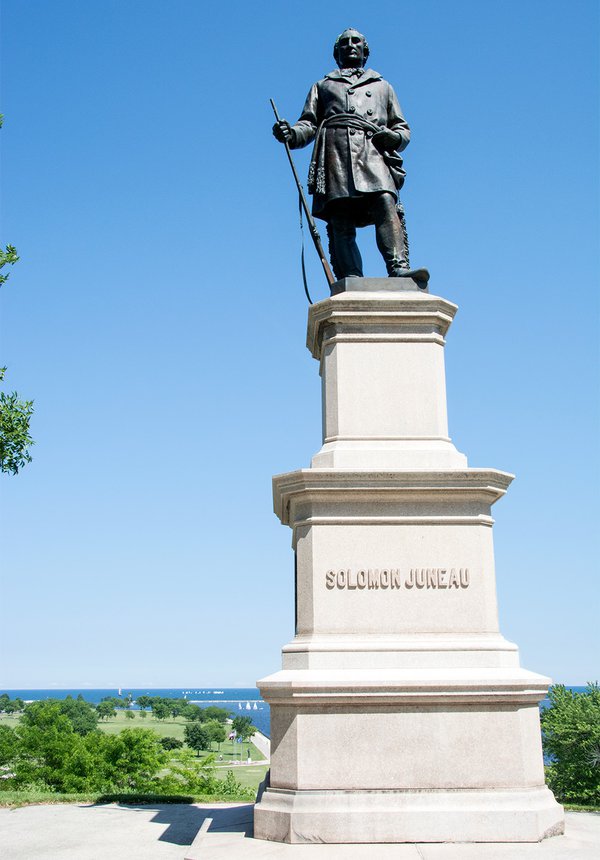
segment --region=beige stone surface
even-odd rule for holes
[[[448,437],[444,359],[444,337],[456,310],[456,306],[439,297],[416,293],[359,293],[347,292],[310,306],[307,343],[314,357],[319,360],[323,391],[323,448],[313,457],[312,466],[316,468],[374,469],[429,468],[465,468],[467,459],[455,449]]]
[[[271,778],[255,809],[255,835],[261,839],[294,842],[340,842],[535,841],[562,829],[563,812],[544,784],[538,705],[547,692],[549,679],[520,668],[517,647],[504,639],[499,631],[491,508],[506,492],[514,476],[492,469],[471,469],[448,437],[444,360],[445,337],[457,307],[436,295],[384,292],[344,293],[310,307],[307,344],[319,363],[323,387],[323,445],[308,467],[273,478],[275,513],[291,530],[296,558],[296,634],[283,650],[283,669],[257,683],[271,707]]]

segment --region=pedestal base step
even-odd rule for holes
[[[308,791],[267,788],[254,809],[254,836],[259,839],[290,843],[515,842],[537,842],[564,832],[564,812],[546,787],[529,790],[499,791]]]

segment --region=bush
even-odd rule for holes
[[[550,706],[541,713],[542,735],[544,751],[551,761],[546,770],[547,782],[559,801],[588,805],[598,805],[600,801],[600,686],[590,683],[584,693],[577,693],[567,689],[562,685],[553,686],[549,692]]]
[[[43,799],[78,796],[82,799],[106,798],[121,795],[131,798],[152,795],[177,795],[243,799],[252,797],[253,792],[243,788],[230,773],[223,782],[216,775],[213,754],[199,759],[175,737],[159,738],[154,731],[143,728],[126,728],[116,735],[102,733],[96,728],[88,732],[85,719],[86,713],[75,699],[65,706],[62,701],[48,700],[29,705],[20,722],[14,729],[0,724],[0,799],[25,797]],[[186,735],[191,732],[199,750],[208,748],[210,741],[208,733],[201,723],[193,722],[186,727]],[[176,758],[169,753],[173,749],[179,749]]]

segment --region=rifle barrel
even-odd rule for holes
[[[335,280],[323,249],[319,233],[305,196],[303,187],[299,179],[291,153],[290,147],[287,141],[284,141],[285,150],[287,155],[298,190],[302,207],[305,213],[309,227],[309,230],[322,265],[330,288]],[[271,97],[270,101],[277,123],[281,122],[276,106]]]

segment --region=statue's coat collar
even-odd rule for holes
[[[376,80],[381,80],[382,76],[377,72],[371,69],[365,69],[360,77],[350,77],[342,75],[341,70],[337,69],[325,75],[325,79],[334,80],[339,80],[356,86]]]

